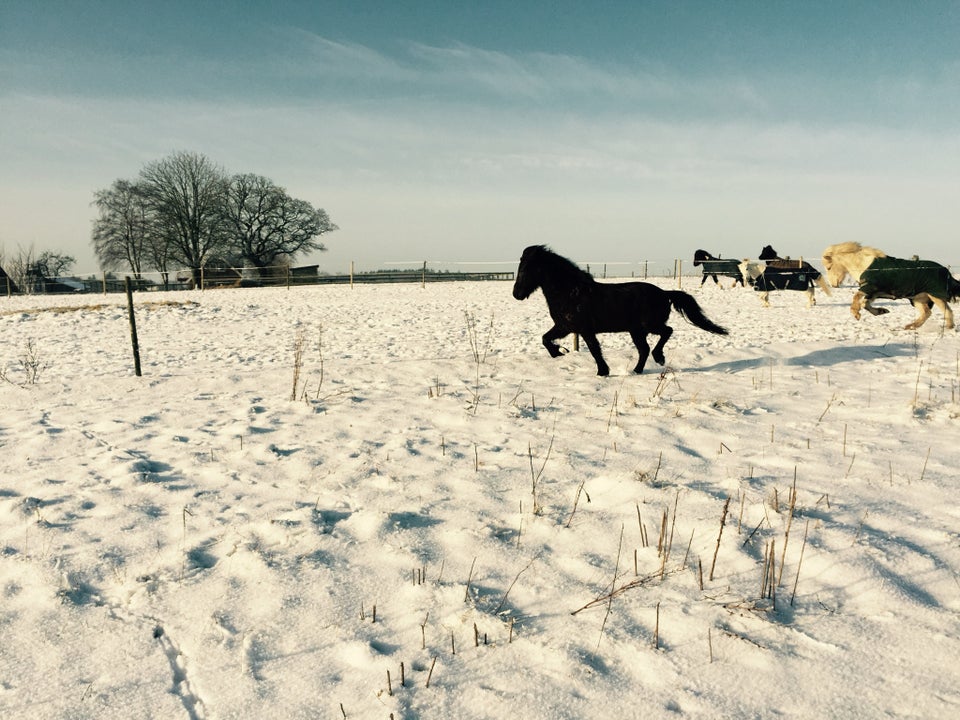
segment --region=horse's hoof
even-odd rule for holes
[[[609,376],[609,368],[598,368],[598,370],[597,375],[603,377]]]

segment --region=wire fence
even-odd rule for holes
[[[513,281],[517,260],[500,262],[468,261],[397,261],[386,263],[380,268],[357,270],[351,261],[349,271],[336,273],[322,271],[318,265],[297,267],[281,266],[262,268],[219,266],[204,267],[196,273],[187,268],[166,272],[143,272],[103,271],[75,274],[68,277],[16,279],[4,274],[0,275],[0,293],[7,296],[28,294],[45,295],[125,293],[125,278],[130,277],[133,291],[140,292],[178,291],[239,287],[284,287],[339,284],[418,283],[477,281]],[[598,278],[679,278],[690,267],[680,260],[663,261],[644,260],[635,262],[582,262],[578,264]]]
[[[392,261],[358,270],[352,261],[347,272],[330,272],[321,270],[319,265],[292,267],[286,265],[262,268],[219,266],[207,266],[195,273],[189,269],[135,274],[121,271],[101,271],[55,278],[31,278],[18,281],[0,270],[0,296],[25,295],[107,294],[125,292],[125,277],[130,277],[133,291],[140,292],[178,291],[239,287],[285,287],[342,284],[417,283],[421,284],[462,281],[513,281],[517,261]],[[691,260],[676,259],[580,262],[577,264],[598,279],[674,279],[679,287],[712,272],[709,267],[695,266]]]

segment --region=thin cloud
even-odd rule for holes
[[[293,43],[291,50],[286,55],[285,65],[291,64],[300,68],[303,73],[316,75],[323,78],[347,78],[362,81],[393,81],[407,83],[416,81],[419,74],[404,67],[396,59],[361,44],[338,42],[304,30],[290,28],[289,36]]]

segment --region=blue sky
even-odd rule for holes
[[[785,255],[817,257],[827,244],[854,239],[888,251],[959,264],[960,176],[960,2],[477,2],[468,7],[448,2],[168,2],[4,2],[0,5],[0,248],[9,255],[21,246],[74,254],[80,271],[97,270],[89,243],[93,193],[120,178],[134,178],[143,165],[179,150],[202,152],[230,172],[259,172],[327,211],[341,229],[325,238],[330,251],[317,258],[326,269],[375,268],[394,262],[514,262],[527,244],[545,242],[574,259],[593,263],[688,260],[699,246],[727,257],[755,256],[768,243]]]

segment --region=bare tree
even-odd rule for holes
[[[37,258],[34,264],[35,271],[38,276],[48,279],[52,279],[60,277],[64,275],[72,268],[76,261],[74,257],[57,252],[51,251],[43,251]]]
[[[151,215],[147,197],[143,187],[137,183],[118,179],[109,189],[96,191],[94,203],[99,211],[99,217],[93,222],[92,243],[102,269],[107,270],[129,267],[137,279],[141,278],[144,262],[153,259],[147,256],[151,241]]]
[[[160,273],[162,284],[165,290],[169,288],[169,283],[170,265],[172,261],[173,252],[171,246],[171,242],[166,234],[152,232],[146,245],[145,251],[148,265]]]
[[[32,245],[28,248],[18,247],[17,253],[7,259],[5,269],[9,277],[14,285],[19,287],[20,291],[27,294],[34,292],[34,287],[31,281],[31,274],[35,266],[36,258],[35,248]]]
[[[324,210],[314,208],[309,202],[290,197],[285,190],[266,177],[252,174],[237,175],[228,179],[223,170],[200,153],[179,152],[145,166],[136,181],[116,180],[110,188],[96,192],[94,202],[101,214],[93,225],[92,244],[103,269],[117,269],[127,265],[139,279],[145,267],[157,269],[167,285],[170,267],[174,262],[191,270],[194,283],[199,284],[202,268],[215,261],[243,264],[256,269],[261,276],[267,268],[288,265],[299,254],[327,249],[319,239],[323,234],[338,229]]]
[[[224,212],[230,234],[230,250],[242,259],[246,266],[256,268],[261,277],[266,269],[280,262],[286,263],[299,254],[327,249],[318,239],[323,234],[338,229],[324,210],[314,208],[309,202],[290,197],[285,190],[266,177],[253,174],[242,174],[231,177],[224,208]]]
[[[177,152],[169,157],[147,165],[140,173],[140,179],[155,221],[155,230],[172,252],[172,259],[180,261],[191,270],[195,284],[199,284],[201,271],[208,258],[219,251],[225,243],[223,207],[228,183],[224,171],[203,155],[189,152]]]

